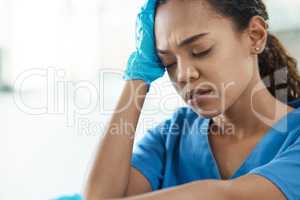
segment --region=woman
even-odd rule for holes
[[[152,199],[219,199],[300,199],[300,127],[299,106],[300,82],[295,59],[289,56],[277,38],[268,32],[268,15],[262,0],[164,0],[154,1],[148,0],[138,16],[137,37],[137,50],[131,55],[124,76],[126,83],[99,149],[85,189],[86,200],[121,199],[147,200]],[[162,76],[166,70],[177,91],[189,106],[178,108],[171,118],[148,130],[142,139],[133,147],[133,137],[146,94],[152,81]],[[287,92],[286,99],[277,99],[277,93],[282,88]],[[125,125],[132,124],[133,130],[124,129]],[[282,77],[288,78],[282,82]]]

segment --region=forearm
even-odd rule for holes
[[[265,178],[261,176],[255,175],[246,175],[235,179],[225,180],[201,180],[188,183],[183,185],[177,186],[171,188],[165,189],[132,197],[115,199],[114,200],[154,200],[158,199],[163,200],[170,200],[168,199],[177,200],[207,200],[205,199],[214,200],[238,200],[242,199],[246,200],[259,199],[273,199],[282,200],[286,199],[284,195],[272,182]],[[103,198],[100,200],[112,200]]]
[[[84,193],[86,200],[96,200],[104,198],[116,198],[123,197],[127,187],[130,170],[130,164],[134,135],[140,114],[145,98],[147,91],[147,87],[143,81],[138,80],[126,81],[125,85],[114,112],[110,120],[99,145],[93,165],[90,173],[88,179]]]
[[[192,182],[182,185],[170,188],[144,194],[136,196],[124,198],[120,198],[116,200],[154,200],[158,199],[163,200],[170,200],[168,199],[177,200],[206,200],[206,199],[213,200],[226,200],[230,199],[230,181],[210,180],[204,180],[202,181],[196,181]],[[103,200],[113,200],[111,199],[100,199]]]

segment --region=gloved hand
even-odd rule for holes
[[[53,199],[56,200],[83,200],[83,197],[79,194],[75,194],[71,196],[63,196]]]
[[[155,14],[156,0],[146,0],[145,4],[142,7],[140,12],[137,17],[136,26],[136,50],[130,56],[128,60],[127,67],[123,75],[123,79],[128,80],[138,79],[139,80],[144,80],[148,84],[149,84],[158,78],[163,76],[166,68],[162,64],[156,52],[154,33],[154,22]]]

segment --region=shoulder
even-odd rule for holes
[[[299,149],[300,145],[300,127],[298,126],[293,129],[288,131],[286,135],[285,140],[282,146],[280,153],[283,152],[288,149],[292,147],[298,146]]]
[[[285,142],[286,146],[294,144],[295,142],[300,140],[300,109],[299,107],[296,109],[288,114],[286,118],[283,118],[286,120],[283,120],[274,127],[272,128],[274,129],[280,133],[280,132],[284,134],[282,135],[286,135],[286,140]]]

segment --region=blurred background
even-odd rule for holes
[[[127,61],[128,56],[134,48],[134,36],[135,17],[143,1],[100,0],[0,0],[0,122],[1,126],[0,135],[0,200],[9,200],[26,199],[31,200],[49,199],[64,194],[70,194],[81,191],[93,158],[94,153],[102,133],[120,94],[123,84],[121,75]],[[267,7],[270,15],[270,25],[271,31],[280,38],[287,48],[292,56],[300,60],[300,0],[266,0]],[[146,100],[137,131],[137,139],[149,128],[170,116],[176,108],[185,105],[172,87],[166,75],[154,83]]]

